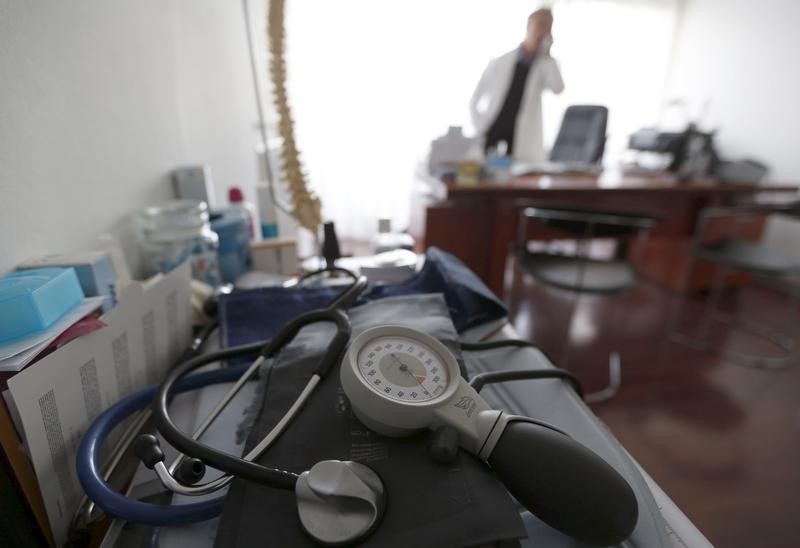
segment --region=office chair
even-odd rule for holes
[[[608,114],[608,110],[605,106],[589,105],[573,105],[566,109],[559,132],[550,153],[550,162],[568,162],[595,164],[601,161],[604,151]]]
[[[783,356],[768,356],[757,354],[747,354],[720,348],[718,353],[739,365],[760,368],[782,368],[800,363],[800,353],[797,326],[799,288],[796,283],[800,268],[800,261],[776,249],[744,239],[741,235],[742,222],[749,218],[775,214],[800,222],[800,202],[780,205],[751,205],[735,207],[720,207],[708,208],[701,213],[700,220],[694,236],[690,260],[685,272],[682,287],[683,298],[678,309],[671,322],[670,339],[699,350],[708,350],[711,346],[708,340],[712,323],[716,321],[766,340],[781,349]],[[724,312],[718,306],[725,289],[725,281],[729,274],[737,271],[785,285],[789,307],[783,329],[768,328],[755,320]],[[692,277],[698,262],[712,263],[716,266],[705,303],[705,310],[701,320],[698,336],[694,337],[678,331],[677,324],[688,297]],[[715,220],[729,218],[727,234],[707,242],[709,229]],[[794,329],[795,333],[787,333],[786,327]]]
[[[636,272],[627,255],[627,240],[638,235],[641,244],[651,228],[660,222],[659,218],[643,213],[584,207],[526,204],[519,203],[520,211],[515,256],[521,270],[538,282],[568,291],[573,294],[559,366],[566,368],[569,359],[571,327],[581,294],[614,294],[623,292],[637,286]],[[570,255],[548,251],[529,252],[527,239],[529,224],[532,220],[564,233],[577,240],[576,253]],[[621,383],[621,360],[619,352],[610,353],[608,362],[609,384],[607,388],[586,396],[585,401],[592,403],[608,400],[615,395]],[[617,252],[614,258],[609,260],[592,259],[589,255],[589,245],[594,238],[613,239],[617,244]]]

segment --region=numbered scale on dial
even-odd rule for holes
[[[358,369],[365,380],[373,390],[395,400],[406,402],[422,402],[432,400],[443,393],[450,382],[448,367],[440,354],[422,341],[406,337],[389,335],[374,338],[361,348],[357,357]]]

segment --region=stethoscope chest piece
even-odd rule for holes
[[[350,461],[326,460],[316,464],[309,470],[300,474],[295,487],[295,491],[299,518],[304,529],[314,540],[327,545],[341,545],[355,543],[370,534],[378,525],[383,515],[386,504],[386,493],[382,482],[378,475],[367,466]]]

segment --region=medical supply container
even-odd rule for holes
[[[211,215],[211,229],[219,236],[219,245],[218,252],[220,273],[223,282],[230,283],[235,283],[238,278],[250,269],[251,261],[249,242],[249,228],[246,216],[240,208],[226,208],[219,210],[212,210]]]
[[[242,215],[246,218],[249,240],[257,241],[261,239],[260,230],[256,230],[258,223],[258,217],[255,206],[252,202],[246,200],[240,187],[229,187],[229,200],[230,208],[235,208],[241,211]]]
[[[218,256],[219,238],[210,228],[208,207],[205,202],[190,200],[174,200],[142,210],[138,215],[139,227],[139,243],[142,254],[143,269],[146,276],[151,276],[160,272],[168,272],[186,259],[191,262],[192,278],[208,283],[213,286],[219,285],[220,279]]]

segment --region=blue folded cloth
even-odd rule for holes
[[[368,301],[387,297],[435,293],[442,293],[448,306],[451,318],[459,334],[467,329],[508,315],[506,307],[473,272],[457,258],[433,246],[426,253],[426,260],[421,272],[403,284],[376,286],[367,295]]]
[[[401,284],[373,286],[355,305],[390,297],[437,293],[443,294],[453,323],[458,332],[506,316],[506,307],[485,285],[477,276],[455,257],[433,246],[426,253],[426,261],[421,271],[409,280]],[[268,287],[250,290],[238,290],[221,298],[219,308],[222,342],[225,347],[248,343],[271,338],[288,321],[305,312],[326,306],[342,291],[342,287],[298,288]]]

